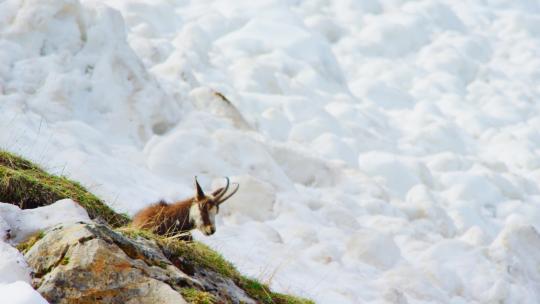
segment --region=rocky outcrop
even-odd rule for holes
[[[12,251],[0,264],[3,280],[30,282],[30,275],[27,264],[33,269],[31,279],[34,287],[51,303],[216,303],[243,303],[314,304],[309,300],[273,292],[267,285],[243,275],[217,252],[198,242],[184,242],[125,227],[130,220],[127,216],[116,213],[101,200],[77,183],[66,178],[49,174],[31,162],[0,149],[0,200],[16,206],[7,205],[0,206],[0,244]],[[0,303],[15,301],[12,294],[21,292],[10,285],[6,285],[0,296]],[[25,256],[27,263],[22,260],[20,255],[7,244],[15,245]],[[28,299],[29,293],[23,293],[23,298]],[[5,289],[10,288],[10,293],[6,294]],[[71,198],[59,202],[63,198]]]
[[[43,237],[26,252],[25,257],[33,272],[33,286],[51,303],[173,303],[187,303],[182,296],[183,289],[195,290],[214,295],[216,299],[227,299],[223,302],[242,303],[256,303],[230,279],[210,270],[199,268],[193,265],[184,265],[182,257],[173,258],[174,264],[167,256],[172,256],[165,251],[154,241],[139,237],[131,238],[117,232],[104,225],[89,222],[73,224],[68,226],[57,226],[45,232]]]

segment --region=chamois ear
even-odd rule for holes
[[[205,197],[205,195],[202,189],[197,180],[197,178],[195,175],[195,181],[196,193],[195,197],[197,201],[200,201],[204,199]]]

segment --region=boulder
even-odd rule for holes
[[[168,259],[158,244],[154,241],[139,237],[133,239],[117,232],[104,225],[88,222],[81,222],[65,226],[56,226],[44,232],[44,236],[26,252],[25,257],[32,270],[33,286],[51,303],[108,303],[112,304],[175,303],[187,303],[180,293],[183,289],[188,288],[208,292],[233,303],[255,303],[231,280],[209,270],[201,269],[194,269],[192,265],[180,268],[178,264],[183,259],[177,258],[174,264]],[[190,275],[180,270],[182,268],[190,269]]]

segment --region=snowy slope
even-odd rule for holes
[[[215,236],[200,239],[220,251],[244,272],[269,282],[275,289],[310,297],[320,303],[540,303],[540,187],[540,102],[540,3],[530,0],[412,1],[398,0],[222,1],[155,0],[0,0],[0,146],[35,160],[53,172],[67,174],[107,200],[115,210],[131,214],[157,199],[178,199],[192,194],[192,175],[200,175],[208,188],[221,182],[224,175],[241,182],[241,191],[223,206]]]

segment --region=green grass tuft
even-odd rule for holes
[[[113,227],[118,227],[128,223],[129,218],[115,212],[102,201],[79,184],[64,177],[55,176],[47,173],[38,166],[20,157],[5,151],[0,151],[0,201],[17,205],[23,209],[34,208],[51,204],[60,199],[69,198],[77,202],[86,209],[91,218],[100,218],[104,220]]]
[[[257,300],[258,302],[266,304],[315,304],[313,301],[292,296],[278,293],[272,292],[268,286],[254,279],[242,276],[239,283],[240,287],[251,297]]]
[[[38,231],[27,239],[27,240],[16,245],[16,248],[23,254],[25,254],[34,244],[45,236],[45,233],[42,231]]]
[[[188,303],[197,304],[212,304],[216,303],[216,300],[214,296],[210,293],[193,288],[182,288],[180,292],[184,298]]]
[[[226,277],[234,279],[240,277],[240,274],[232,264],[226,260],[218,253],[202,243],[198,242],[171,241],[168,245],[169,249],[171,249],[183,258],[198,266],[209,269]]]
[[[61,260],[60,264],[62,265],[66,265],[69,264],[70,260],[70,259],[69,257],[65,257]]]

